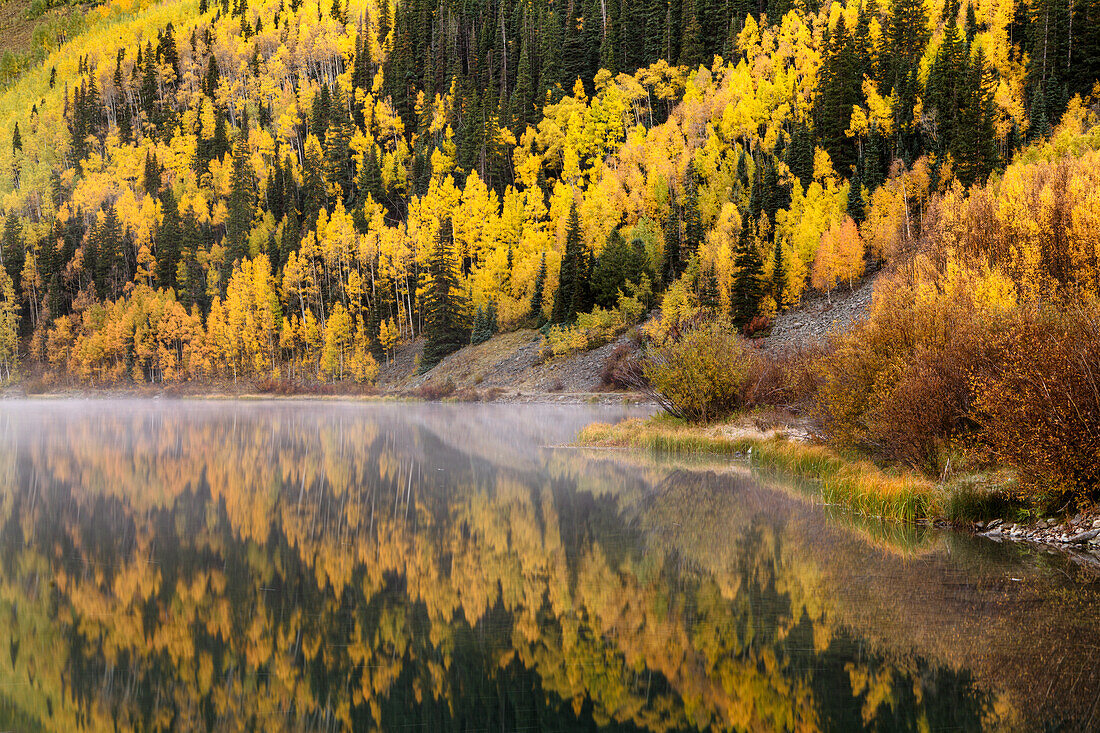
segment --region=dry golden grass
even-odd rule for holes
[[[726,426],[695,427],[664,416],[646,420],[632,419],[614,425],[593,424],[583,430],[577,439],[584,445],[617,446],[678,454],[707,453],[746,457],[753,465],[771,469],[820,483],[819,492],[825,502],[843,506],[858,514],[902,521],[912,521],[943,515],[943,493],[934,482],[913,474],[887,472],[868,460],[843,456],[828,447],[789,439],[779,431],[760,432],[747,429],[732,431]]]

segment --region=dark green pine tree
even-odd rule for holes
[[[619,19],[616,26],[617,35],[619,70],[630,73],[642,67],[645,61],[645,20],[646,0],[619,0]]]
[[[315,223],[320,210],[327,207],[327,197],[324,180],[322,175],[324,164],[323,156],[318,156],[307,148],[302,173],[301,195],[302,215],[311,226]]]
[[[599,68],[609,70],[613,75],[622,70],[621,56],[620,31],[619,24],[621,16],[620,0],[609,0],[606,4],[606,14],[607,22],[602,27],[599,49]]]
[[[369,151],[364,157],[357,180],[356,186],[358,193],[358,200],[365,204],[368,196],[378,204],[385,204],[385,193],[376,148],[372,145]]]
[[[680,219],[677,205],[674,198],[670,195],[669,208],[664,227],[664,246],[662,266],[662,279],[666,285],[671,284],[682,271]]]
[[[248,257],[248,239],[255,212],[255,182],[246,141],[247,130],[242,132],[234,148],[226,220],[225,245],[227,249],[227,267]]]
[[[158,163],[151,151],[147,151],[145,159],[143,177],[143,188],[146,194],[154,198],[158,195],[161,184],[161,171]]]
[[[95,242],[93,249],[96,254],[93,271],[96,290],[100,299],[114,299],[121,294],[123,284],[129,281],[125,271],[124,234],[114,203],[108,202],[101,207],[104,215],[93,230]]]
[[[220,80],[220,76],[218,64],[215,56],[211,54],[207,65],[207,69],[203,81],[202,88],[204,95],[214,100]]]
[[[847,211],[848,215],[858,224],[862,223],[865,217],[865,204],[862,192],[862,179],[858,172],[851,177],[848,200]]]
[[[321,85],[320,93],[314,96],[310,118],[310,131],[324,144],[332,107],[331,93],[327,83]]]
[[[284,172],[277,149],[273,157],[273,164],[266,183],[265,192],[268,210],[276,221],[282,220],[286,212],[285,197],[285,185],[283,180]]]
[[[491,338],[499,332],[499,316],[497,306],[495,301],[490,301],[486,311],[486,327]]]
[[[13,127],[12,142],[12,151],[13,155],[23,150],[23,146],[20,132],[18,122],[16,122]]]
[[[193,306],[199,306],[204,313],[208,310],[205,276],[205,271],[200,261],[199,255],[203,248],[203,238],[201,226],[193,208],[189,206],[182,218],[180,228],[181,235],[179,246],[180,257],[175,274],[179,300],[184,307],[189,309]]]
[[[945,11],[947,16],[942,40],[929,72],[926,94],[928,107],[936,116],[938,139],[938,152],[943,153],[951,147],[957,132],[958,116],[964,79],[967,73],[969,55],[967,46],[957,27],[958,6],[950,1]]]
[[[708,62],[705,33],[703,26],[703,22],[714,22],[713,18],[700,18],[696,7],[701,4],[701,0],[684,0],[683,6],[683,20],[680,43],[679,63],[695,69],[700,65]]]
[[[468,332],[465,325],[465,298],[460,287],[453,257],[453,231],[451,222],[449,218],[442,222],[440,231],[429,261],[430,282],[427,287],[424,306],[425,323],[424,332],[426,339],[420,363],[420,373],[427,372],[447,356],[465,345],[468,340]]]
[[[716,313],[720,305],[719,294],[719,285],[716,267],[712,264],[706,267],[700,275],[698,286],[698,295],[700,307],[712,313]]]
[[[791,136],[791,140],[786,152],[786,162],[791,172],[803,186],[807,187],[812,180],[813,175],[814,147],[810,130],[804,122],[795,123]]]
[[[772,295],[777,307],[780,311],[784,310],[788,304],[786,301],[786,290],[787,268],[782,246],[783,242],[778,236],[775,240],[773,255],[773,265],[771,285],[772,291]]]
[[[731,318],[736,326],[746,326],[759,312],[760,302],[765,292],[763,273],[763,265],[754,236],[752,234],[751,219],[745,218],[738,242],[735,260],[736,273],[731,294]]]
[[[646,265],[644,247],[640,252],[633,245],[626,242],[619,228],[615,228],[608,236],[603,249],[596,262],[591,279],[591,291],[594,304],[606,308],[614,308],[620,293],[628,283],[638,284],[644,274]]]
[[[1069,84],[1068,93],[1086,95],[1091,93],[1093,86],[1100,81],[1100,0],[1078,0],[1072,17],[1073,27],[1073,40],[1068,74]]]
[[[124,49],[120,49],[114,77],[114,84],[117,91],[117,106],[115,111],[116,123],[119,133],[120,142],[124,145],[130,145],[133,140],[133,133],[131,112],[128,100],[129,91],[121,71],[121,61],[124,55]]]
[[[19,216],[14,213],[9,213],[5,218],[3,234],[0,238],[0,259],[9,277],[16,283],[20,283],[20,274],[23,268],[25,255],[24,250],[22,223]]]
[[[151,42],[147,42],[144,52],[140,91],[141,105],[146,121],[156,129],[159,123],[158,108],[158,83],[156,63],[156,57]]]
[[[642,0],[646,3],[644,51],[645,51],[644,65],[648,66],[661,59],[668,59],[666,36],[666,30],[668,26],[669,6],[669,0]]]
[[[479,305],[475,312],[470,337],[470,344],[477,345],[489,340],[490,336],[487,331],[487,321],[485,311],[483,306]]]
[[[928,21],[923,0],[892,0],[883,31],[882,44],[879,53],[879,91],[884,95],[896,93],[898,101],[894,106],[895,114],[895,127],[898,132],[900,153],[911,159],[917,151],[913,150],[914,127],[913,110],[916,98],[920,91],[918,77],[920,61],[929,38]]]
[[[61,221],[55,219],[49,233],[40,240],[37,259],[39,268],[45,288],[45,306],[48,316],[52,318],[62,315],[64,306],[63,290],[61,286],[61,262],[57,244],[63,237]]]
[[[597,19],[586,16],[586,0],[569,0],[566,4],[567,11],[562,50],[563,86],[566,93],[570,93],[574,82],[578,79],[585,83],[585,88],[591,90],[594,73],[588,36],[585,29]]]
[[[355,174],[355,167],[350,144],[355,132],[344,95],[337,84],[334,88],[331,98],[327,132],[324,138],[324,176],[328,184],[341,195],[345,203],[350,202]]]
[[[874,192],[885,180],[885,168],[883,135],[878,130],[877,123],[871,122],[863,152],[863,166],[862,179],[869,192]]]
[[[582,305],[584,297],[582,293],[582,279],[585,274],[586,259],[581,241],[579,217],[575,199],[571,205],[568,223],[565,249],[561,263],[558,289],[556,293],[552,311],[551,322],[560,324],[569,323],[575,320],[578,306]]]
[[[282,178],[283,188],[283,194],[282,198],[285,215],[289,217],[292,222],[298,223],[300,214],[297,182],[294,177],[293,165],[289,155],[284,158],[284,162],[282,168],[283,174]]]
[[[511,102],[512,122],[511,128],[518,139],[527,126],[536,123],[536,112],[534,106],[534,75],[532,55],[532,43],[525,28],[520,41],[520,54],[515,85],[513,89]]]
[[[1069,0],[1036,0],[1026,4],[1028,61],[1026,81],[1026,91],[1029,101],[1029,115],[1032,123],[1028,131],[1029,139],[1048,134],[1049,130],[1061,117],[1068,101],[1069,68],[1072,64],[1073,46],[1072,35],[1074,24]]]
[[[212,159],[221,159],[230,152],[231,148],[228,135],[224,110],[219,107],[214,107],[215,127],[209,150]]]
[[[680,262],[686,264],[697,254],[705,235],[698,198],[698,188],[693,169],[690,164],[686,177],[685,184],[684,202],[681,211],[683,219],[683,239],[679,254]]]
[[[546,98],[555,101],[561,97],[564,72],[563,69],[562,46],[564,38],[563,22],[558,3],[539,3],[539,27],[536,37],[539,42],[539,57],[537,92],[537,106],[541,109]]]
[[[170,185],[165,190],[161,198],[162,208],[162,219],[155,232],[156,259],[157,263],[156,274],[158,287],[177,288],[177,269],[180,258],[180,248],[183,235],[181,221],[176,200]]]
[[[837,171],[847,172],[856,159],[853,142],[846,134],[853,106],[862,103],[861,77],[857,76],[860,67],[855,44],[847,29],[844,15],[841,14],[833,31],[829,36],[821,71],[821,80],[814,108],[814,130],[821,142],[822,147],[828,152]]]
[[[952,139],[950,152],[956,163],[956,176],[964,186],[982,182],[994,169],[998,160],[994,122],[994,95],[996,80],[994,72],[986,63],[983,50],[978,47],[967,70],[960,99],[957,132]]]
[[[547,275],[546,258],[546,254],[544,251],[541,256],[539,269],[537,271],[530,300],[529,317],[534,321],[536,325],[541,325],[544,318],[543,310],[545,285]]]
[[[297,222],[294,218],[287,216],[281,220],[279,230],[280,234],[278,248],[278,258],[272,262],[277,262],[280,270],[285,266],[290,254],[298,250],[300,245],[302,235]]]

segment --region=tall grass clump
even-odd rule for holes
[[[713,454],[750,457],[752,465],[817,483],[822,500],[864,515],[903,521],[912,521],[933,516],[940,511],[940,496],[932,482],[922,477],[904,473],[890,474],[869,461],[849,458],[826,446],[794,442],[783,438],[762,438],[750,436],[729,436],[717,430],[698,427],[667,418],[655,418],[648,420],[631,419],[613,425],[591,424],[580,433],[579,442],[585,445],[629,447],[663,453],[684,454]]]

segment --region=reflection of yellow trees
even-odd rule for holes
[[[518,458],[483,459],[507,454],[505,442],[459,452],[390,407],[376,411],[268,409],[220,412],[186,408],[125,413],[96,409],[79,419],[44,419],[51,429],[0,450],[0,528],[17,523],[26,541],[4,544],[0,609],[18,618],[0,640],[24,639],[29,647],[11,660],[0,654],[0,680],[34,680],[39,692],[24,699],[27,709],[54,728],[101,729],[117,714],[122,728],[148,727],[143,710],[115,677],[156,690],[155,721],[193,727],[213,717],[219,729],[244,728],[252,719],[268,729],[309,727],[322,718],[349,729],[359,709],[384,728],[389,696],[408,689],[416,700],[462,705],[461,675],[531,670],[550,699],[602,722],[628,723],[654,731],[681,729],[811,729],[822,725],[809,662],[840,638],[818,558],[797,551],[779,525],[762,524],[698,475],[592,459],[580,453],[515,450]],[[860,663],[845,671],[870,722],[894,686],[921,686],[921,670]],[[36,424],[1,416],[0,435],[32,434]],[[469,668],[472,628],[488,667]],[[810,650],[792,641],[809,625]],[[477,434],[452,419],[449,434]]]

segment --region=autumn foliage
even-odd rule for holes
[[[748,390],[763,370],[763,358],[726,323],[720,320],[710,320],[693,326],[681,337],[651,350],[646,357],[643,370],[652,394],[669,413],[693,422],[707,423],[725,417],[745,405]]]

